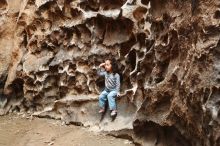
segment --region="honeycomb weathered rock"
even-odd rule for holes
[[[216,0],[189,0],[185,1],[177,0],[170,1],[156,0],[67,0],[1,0],[0,5],[0,82],[1,93],[7,94],[7,100],[1,96],[1,105],[3,114],[15,110],[31,113],[35,115],[60,119],[67,123],[76,123],[96,129],[108,131],[119,137],[129,137],[143,145],[164,145],[189,146],[216,146],[220,145],[220,22],[220,2]],[[100,117],[97,113],[98,108],[97,101],[98,95],[103,86],[103,79],[98,77],[95,68],[108,56],[114,56],[120,63],[120,67],[123,72],[122,96],[118,101],[119,115],[113,123],[106,116],[100,123]]]

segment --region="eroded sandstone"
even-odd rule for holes
[[[132,139],[138,144],[145,145],[208,146],[220,146],[220,91],[219,87],[220,79],[220,26],[219,19],[220,4],[218,0],[189,0],[185,1],[177,0],[172,1],[152,0],[103,0],[99,1],[89,0],[27,0],[13,1],[1,0],[0,5],[0,47],[0,63],[1,111],[1,115],[12,111],[25,112],[38,116],[59,119],[68,124],[72,123],[87,126],[94,130],[106,131],[115,136]],[[103,79],[97,76],[95,68],[108,56],[114,56],[118,61],[123,74],[122,95],[118,100],[118,116],[113,123],[107,114],[104,118],[97,114],[98,107],[97,102],[99,93],[103,87]]]

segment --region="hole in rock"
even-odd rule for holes
[[[50,87],[55,86],[53,87],[57,86],[59,80],[59,76],[57,75],[58,76],[54,75],[51,75],[47,77],[43,83],[44,83],[44,86],[48,85],[46,86]]]
[[[70,63],[68,70],[69,73],[74,73],[76,69],[76,64],[74,64]]]
[[[34,81],[32,78],[28,78],[25,82],[25,85],[30,87],[34,87],[35,86]]]
[[[150,50],[153,45],[155,41],[153,40],[151,40],[147,39],[145,43],[146,49],[148,52]]]
[[[216,19],[220,19],[220,11],[218,10],[217,10],[214,15],[215,20]]]
[[[72,17],[75,18],[76,18],[82,15],[82,12],[80,10],[76,9],[71,9],[71,13],[70,11]]]
[[[27,47],[28,41],[28,37],[26,32],[24,32],[23,37],[23,42],[22,42],[25,47]]]
[[[135,36],[133,34],[130,39],[126,42],[122,43],[121,46],[120,52],[121,56],[124,56],[128,54],[131,48],[136,42]]]
[[[59,66],[57,65],[53,66],[49,66],[49,69],[50,73],[55,74],[59,73],[58,72],[58,70]]]
[[[216,141],[216,146],[218,146],[220,143],[220,136]]]
[[[112,46],[113,45],[122,43],[127,41],[131,38],[133,27],[133,23],[130,19],[126,18],[119,18],[115,20],[111,18],[108,18],[101,16],[96,18],[100,19],[104,19],[100,22],[104,22],[104,29],[103,31],[103,26],[101,26],[101,32],[103,36],[104,35],[104,39],[102,35],[101,39],[102,37],[103,39],[103,44],[104,44],[108,46]],[[95,28],[98,30],[100,30],[100,28]]]
[[[138,52],[138,58],[144,58],[145,54],[144,52]]]
[[[24,80],[20,78],[15,79],[11,84],[10,84],[8,88],[9,88],[9,96],[12,96],[14,98],[15,97],[20,98],[18,97],[23,97],[24,91],[23,93],[23,88]]]
[[[91,39],[91,33],[89,29],[84,25],[80,24],[82,25],[78,25],[77,28],[79,31],[81,35],[81,38],[82,42],[87,43],[89,43]]]
[[[167,34],[163,36],[162,37],[162,42],[166,44],[168,43],[168,34]]]
[[[42,99],[43,99],[42,95],[38,94],[33,97],[33,101],[36,105],[36,103],[41,103]]]
[[[121,91],[123,92],[127,89],[131,89],[133,87],[129,77],[128,76],[124,74],[123,77],[123,83],[121,83]]]
[[[69,91],[69,87],[64,86],[60,86],[59,89],[59,96],[57,97],[61,98],[67,95]]]
[[[26,4],[31,5],[35,5],[35,0],[28,0],[28,3]]]
[[[56,2],[54,1],[49,1],[40,6],[38,10],[40,11],[38,12],[41,12],[49,10],[52,8],[58,7]]]
[[[152,22],[152,32],[154,32],[157,36],[157,38],[160,33],[161,32],[165,29],[164,25],[162,21],[156,21]]]
[[[151,121],[147,122],[142,122],[137,119],[136,119],[133,124],[135,134],[138,138],[143,139],[146,143],[149,142],[154,142],[155,145],[174,146],[191,146],[191,145],[190,141],[185,138],[174,126],[161,126]]]
[[[193,15],[198,7],[199,3],[199,1],[197,0],[191,0],[191,9]]]
[[[99,91],[100,91],[104,90],[105,86],[105,82],[104,78],[100,77],[101,78],[98,78],[95,82],[97,86]]]
[[[94,0],[84,0],[86,1],[82,1],[80,4],[80,7],[83,9],[87,11],[91,10],[94,11],[98,11],[100,6],[100,3]]]
[[[220,31],[220,27],[214,26],[215,25],[211,25],[206,27],[205,26],[206,35],[214,35],[212,36],[216,35],[219,35]]]
[[[7,1],[5,0],[1,0],[0,3],[0,11],[5,10],[7,7]]]
[[[146,14],[147,10],[146,8],[142,7],[138,7],[133,13],[134,18],[138,21],[141,21],[139,20],[143,19],[144,14]]]
[[[136,65],[136,52],[137,51],[134,50],[130,51],[130,52],[128,56],[128,61],[131,66],[131,71],[133,71],[135,69]]]
[[[100,6],[105,10],[116,9],[122,7],[120,6],[124,6],[122,5],[127,1],[125,0],[101,0],[100,2]]]
[[[145,5],[148,5],[150,0],[141,0],[141,3]]]
[[[145,33],[140,33],[138,34],[137,35],[137,40],[138,40],[140,44],[140,48],[141,47],[145,45],[145,41],[146,35]]]
[[[153,15],[161,15],[161,10],[164,10],[167,4],[168,4],[167,1],[161,0],[152,0],[150,1],[151,3],[151,10]]]
[[[74,87],[75,85],[76,80],[75,76],[68,76],[68,80],[67,78],[68,84],[69,89],[70,87]]]

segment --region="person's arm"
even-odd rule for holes
[[[116,86],[117,96],[121,95],[120,94],[120,83],[121,85],[120,80],[120,75],[118,74],[116,74]]]
[[[107,72],[101,69],[104,67],[105,63],[101,63],[98,68],[97,70],[97,74],[100,76],[105,76],[106,73]]]

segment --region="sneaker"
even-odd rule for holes
[[[105,109],[104,110],[103,108],[99,110],[99,113],[104,113]]]
[[[111,115],[111,116],[115,116],[117,113],[117,111],[116,110],[112,110]]]

